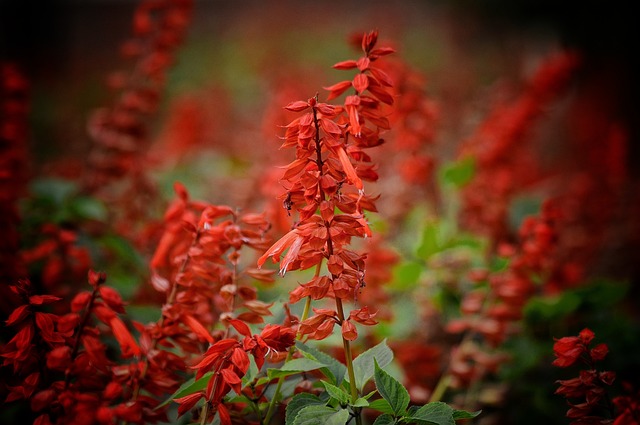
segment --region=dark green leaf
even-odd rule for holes
[[[441,402],[432,402],[423,406],[409,416],[408,419],[413,420],[424,421],[439,425],[456,425],[453,417],[454,409],[445,403]]]
[[[348,403],[350,399],[350,394],[349,394],[341,388],[338,387],[324,381],[321,381],[327,392],[330,397],[337,400],[342,406]]]
[[[296,348],[308,356],[326,365],[327,366],[321,369],[321,370],[330,381],[333,384],[337,386],[341,385],[343,378],[346,373],[346,366],[331,356],[315,348],[300,342],[296,342]]]
[[[310,371],[315,370],[326,367],[326,365],[315,360],[310,359],[306,358],[298,358],[290,361],[286,363],[279,369],[268,369],[267,374],[270,379],[277,378],[283,376],[288,376],[293,375],[297,373]]]
[[[376,387],[383,398],[388,402],[392,409],[395,416],[402,416],[405,412],[409,404],[410,398],[409,394],[402,384],[395,379],[386,372],[380,368],[376,360],[374,358],[374,364],[375,368],[374,377]]]
[[[397,421],[392,415],[388,414],[385,413],[377,417],[373,424],[374,425],[392,425],[397,423]]]
[[[337,424],[344,425],[349,417],[348,411],[344,410],[336,411],[335,409],[322,405],[310,405],[302,408],[295,417],[292,425],[316,425]]]
[[[299,393],[292,398],[287,405],[285,415],[285,425],[293,425],[295,419],[299,412],[305,407],[313,405],[323,406],[326,404],[321,401],[318,397],[312,394],[306,393]]]
[[[383,367],[389,364],[393,358],[393,353],[386,343],[384,339],[382,342],[360,354],[353,362],[354,371],[357,388],[361,391],[366,383],[374,376],[374,358],[380,367]],[[348,375],[344,377],[348,382]]]
[[[465,419],[469,419],[477,417],[481,412],[481,410],[479,411],[474,412],[470,412],[462,410],[454,410],[453,415],[453,419],[456,420]]]
[[[108,212],[106,206],[101,202],[94,198],[86,197],[79,197],[72,200],[69,207],[74,216],[83,219],[87,219],[104,222],[108,217]]]
[[[377,399],[369,403],[369,408],[379,411],[383,413],[392,414],[393,410],[390,404],[384,399]]]

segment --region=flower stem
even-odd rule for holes
[[[280,396],[280,393],[285,377],[281,376],[278,380],[276,388],[274,395],[269,404],[268,409],[263,421],[260,422],[263,424],[268,424],[272,417],[275,411],[275,407],[277,403]],[[305,304],[300,321],[301,322],[307,319],[309,315],[312,299],[310,295],[306,299]],[[289,348],[285,363],[291,360],[293,356],[295,349],[295,345]],[[315,276],[317,277],[319,274],[322,262],[320,262],[316,268]],[[300,340],[302,335],[298,332],[296,336],[296,340]]]
[[[352,403],[355,403],[359,396],[357,386],[353,364],[353,358],[350,343],[351,342],[343,337],[343,345],[346,363],[349,379]],[[335,297],[337,313],[341,324],[344,320],[344,311],[341,298]],[[354,408],[355,417],[357,425],[362,424],[361,420],[360,409]]]

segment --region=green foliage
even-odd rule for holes
[[[393,352],[388,346],[385,339],[382,342],[360,354],[359,356],[354,359],[353,364],[356,383],[357,388],[361,391],[369,380],[374,376],[375,370],[375,363],[377,362],[379,366],[383,367],[389,364],[393,359]],[[348,376],[345,376],[345,380],[348,380]]]
[[[376,387],[381,396],[388,402],[393,414],[398,416],[405,412],[410,402],[410,397],[408,392],[400,383],[379,367],[378,363],[374,359],[375,367],[375,371],[374,376]]]
[[[455,425],[455,421],[459,419],[468,419],[476,417],[480,412],[469,412],[461,410],[457,410],[442,402],[432,402],[420,407],[416,406],[409,407],[410,399],[409,394],[402,384],[387,373],[375,362],[375,382],[378,393],[383,397],[370,403],[370,407],[383,413],[376,420],[373,424],[378,424],[411,423],[445,425]]]
[[[267,372],[269,380],[292,375],[315,370],[326,367],[326,365],[315,360],[307,358],[298,358],[285,363],[278,369],[269,368]]]
[[[457,161],[443,166],[441,170],[441,181],[446,184],[452,185],[458,188],[462,187],[471,181],[475,173],[475,159],[471,156],[467,156]]]
[[[347,368],[341,363],[333,357],[313,347],[298,341],[296,344],[296,348],[302,352],[306,357],[324,364],[325,366],[320,369],[329,380],[329,382],[337,386],[341,384],[347,372]]]

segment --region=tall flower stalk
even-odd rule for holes
[[[282,148],[294,147],[296,151],[296,159],[286,166],[282,179],[287,189],[282,199],[285,209],[297,211],[299,218],[292,229],[266,251],[258,261],[260,268],[269,257],[280,264],[280,275],[292,270],[302,270],[315,267],[319,270],[326,266],[326,274],[316,273],[311,280],[290,291],[290,302],[295,303],[303,299],[318,301],[327,298],[334,299],[335,309],[313,308],[314,316],[303,317],[298,330],[300,336],[321,340],[331,335],[336,324],[340,326],[352,402],[359,397],[352,360],[351,343],[358,335],[354,321],[367,326],[375,324],[374,314],[366,307],[345,309],[347,303],[357,300],[357,294],[365,287],[366,254],[360,254],[350,249],[351,238],[372,236],[364,212],[375,211],[375,199],[365,194],[363,181],[374,181],[378,178],[366,149],[382,145],[381,133],[389,127],[382,104],[393,104],[390,78],[373,63],[381,57],[394,51],[389,47],[376,48],[377,30],[363,35],[361,44],[364,55],[356,60],[348,60],[335,64],[334,68],[344,70],[356,69],[360,72],[351,80],[345,80],[327,88],[330,101],[353,87],[354,93],[346,96],[342,106],[319,102],[318,94],[306,101],[292,102],[284,108],[290,111],[305,113],[287,125]],[[355,412],[357,424],[361,422],[359,412]]]

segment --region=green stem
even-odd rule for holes
[[[359,396],[357,386],[353,364],[353,359],[350,341],[343,337],[343,345],[346,363],[349,379],[352,403],[355,403]],[[336,307],[340,324],[344,321],[344,311],[341,298],[335,297]],[[360,413],[360,409],[354,408],[355,417],[357,425],[361,425],[362,422]]]
[[[440,401],[444,395],[450,384],[451,380],[451,375],[446,374],[441,377],[436,386],[430,397],[429,402],[433,402]]]
[[[263,421],[261,421],[261,424],[268,424],[272,417],[275,412],[275,407],[277,403],[280,396],[280,392],[285,379],[285,376],[279,377],[274,395],[270,402],[268,409]],[[300,322],[304,321],[308,318],[312,299],[309,295],[306,299],[305,304]],[[289,350],[286,358],[285,363],[291,360],[295,351],[295,346],[291,346]],[[316,267],[316,277],[319,273],[321,263]],[[298,340],[300,340],[302,335],[298,331],[296,338]]]

